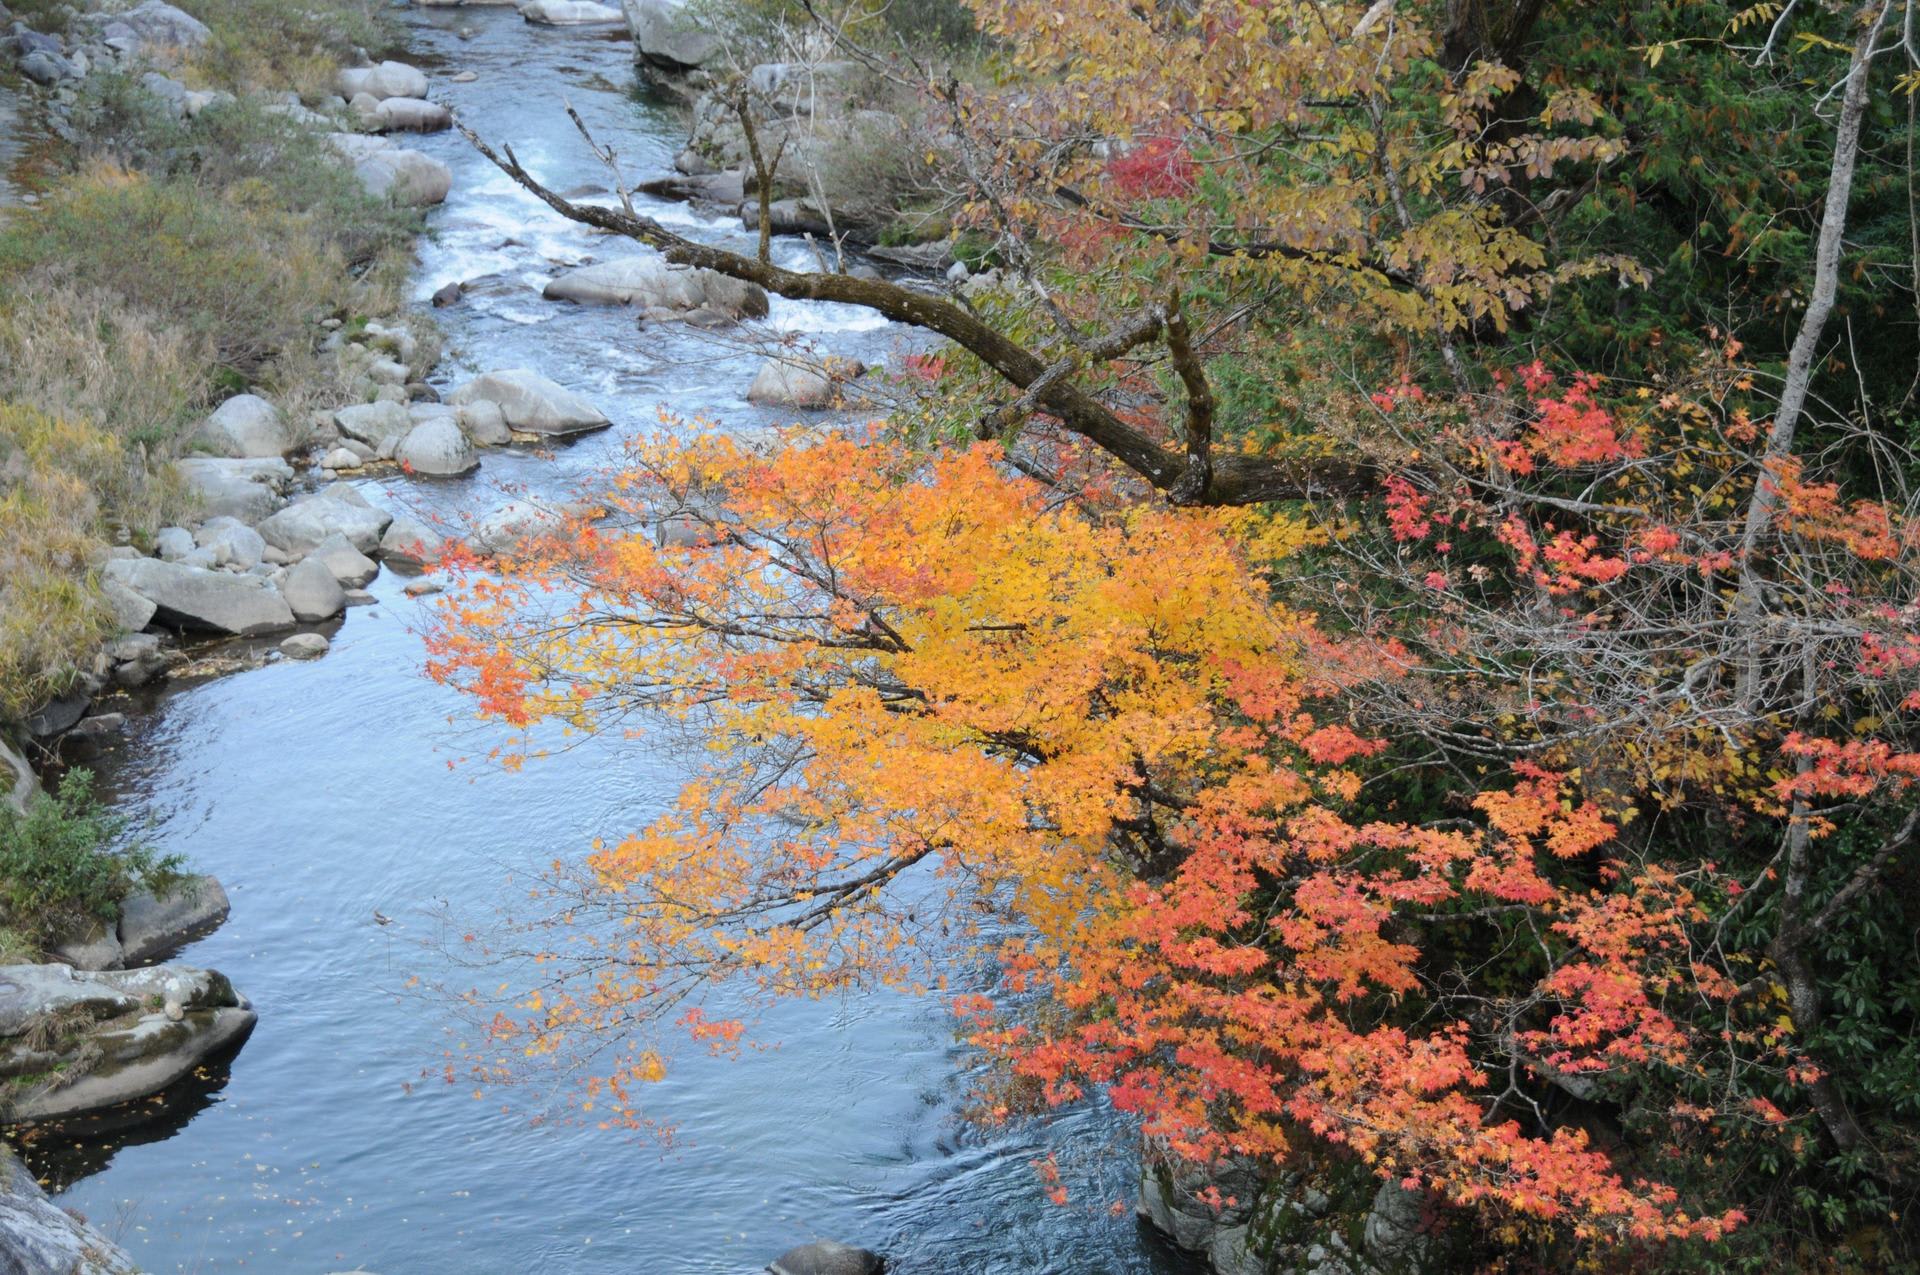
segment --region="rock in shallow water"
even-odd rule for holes
[[[611,420],[588,400],[529,369],[509,369],[485,374],[457,388],[446,400],[458,408],[485,401],[497,404],[507,424],[515,430],[558,437],[607,427]]]
[[[820,1240],[792,1249],[775,1260],[767,1269],[774,1275],[880,1275],[885,1267],[884,1258],[870,1251],[830,1240]]]
[[[314,633],[299,633],[291,636],[281,642],[280,647],[282,653],[293,659],[306,660],[315,659],[325,655],[330,648],[330,643],[325,636]]]
[[[221,883],[210,874],[187,878],[160,896],[143,891],[129,896],[122,904],[118,930],[122,963],[129,967],[138,967],[159,960],[220,926],[230,913],[230,901]]]
[[[245,1038],[257,1019],[250,1006],[220,973],[183,966],[158,966],[135,971],[79,972],[58,964],[0,966],[0,1070],[9,1080],[0,1090],[0,1121],[17,1123],[58,1119],[115,1106],[160,1092],[214,1053]]]
[[[153,559],[121,560],[105,563],[104,574],[155,604],[158,620],[187,629],[208,630],[240,636],[258,636],[293,627],[293,616],[284,597],[258,578]]]
[[[324,621],[340,614],[347,605],[345,591],[324,562],[310,556],[291,568],[281,585],[281,591],[294,617],[305,623]]]

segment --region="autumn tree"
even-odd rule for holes
[[[1001,80],[971,82],[875,51],[854,23],[833,27],[846,53],[920,83],[951,126],[951,177],[1006,286],[974,298],[843,274],[803,273],[685,239],[631,209],[574,205],[480,138],[501,168],[562,213],[787,296],[863,304],[950,343],[916,365],[925,394],[873,432],[796,437],[770,455],[684,429],[652,439],[565,530],[470,571],[434,639],[434,669],[503,721],[602,730],[641,714],[695,723],[730,750],[666,820],[557,869],[551,986],[494,1025],[508,1057],[596,1056],[590,1099],[631,1120],[663,1064],[660,1024],[725,1047],[749,1028],[705,999],[716,984],[767,997],[928,982],[931,941],[992,944],[1002,982],[952,990],[970,1038],[1049,1102],[1102,1089],[1183,1157],[1284,1165],[1320,1146],[1452,1206],[1469,1240],[1632,1264],[1773,1261],[1784,1243],[1866,1266],[1906,1255],[1916,1081],[1911,881],[1919,651],[1905,411],[1913,390],[1908,6],[1409,4],[976,2]],[[1721,131],[1769,144],[1768,155],[1707,157]]]

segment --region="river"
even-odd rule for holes
[[[1189,1270],[1114,1204],[1132,1199],[1130,1132],[1113,1114],[1089,1108],[1011,1132],[972,1133],[957,1120],[969,1065],[939,1004],[898,995],[781,1007],[761,1032],[780,1047],[733,1061],[683,1055],[648,1107],[679,1131],[672,1148],[570,1123],[533,1121],[524,1091],[480,1095],[440,1074],[460,1024],[445,1001],[406,988],[410,976],[442,977],[441,913],[483,924],[520,889],[510,879],[644,821],[674,794],[687,768],[669,752],[601,741],[511,772],[471,759],[488,745],[457,696],[421,676],[420,609],[390,572],[371,585],[378,604],[349,612],[328,655],[166,689],[136,719],[134,737],[105,768],[108,783],[151,842],[222,878],[234,900],[231,921],[177,959],[223,970],[259,1007],[260,1027],[228,1066],[208,1074],[168,1118],[115,1138],[80,1144],[44,1139],[26,1148],[32,1167],[153,1272],[641,1272],[749,1272],[801,1241],[830,1236],[887,1252],[898,1272],[1177,1272]],[[410,142],[453,166],[453,196],[431,216],[414,287],[421,306],[446,281],[492,278],[439,316],[450,349],[433,378],[443,389],[480,370],[532,366],[599,402],[616,426],[553,455],[490,450],[477,476],[444,484],[368,480],[361,488],[388,507],[487,510],[517,490],[557,498],[613,461],[624,438],[654,427],[661,403],[751,433],[777,418],[743,401],[757,358],[742,348],[670,325],[636,326],[629,312],[543,302],[538,288],[556,267],[633,250],[563,222],[512,187],[452,133]],[[638,180],[665,173],[684,136],[678,115],[639,87],[624,32],[541,29],[502,9],[412,10],[415,56],[433,75],[432,94],[562,190],[608,184],[561,109],[570,100]],[[824,351],[876,360],[909,336],[857,311],[774,300],[772,326],[817,335]],[[699,236],[747,241],[739,226],[650,200],[653,213]],[[1031,1165],[1054,1148],[1074,1197],[1065,1208],[1047,1203]],[[783,261],[806,262],[802,244],[782,242]]]

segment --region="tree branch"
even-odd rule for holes
[[[534,178],[507,147],[499,153],[462,124],[458,129],[478,151],[527,191],[564,217],[658,248],[670,263],[709,269],[791,299],[828,301],[868,308],[892,320],[933,332],[963,347],[1023,392],[1048,373],[1049,364],[960,305],[882,280],[827,273],[800,273],[680,236],[649,217],[616,209],[572,203]],[[1375,476],[1370,464],[1331,458],[1273,458],[1231,453],[1215,458],[1205,490],[1179,493],[1186,504],[1224,506],[1357,494],[1374,488]],[[1154,488],[1172,494],[1189,472],[1189,459],[1121,419],[1063,374],[1037,396],[1037,406],[1138,474]]]

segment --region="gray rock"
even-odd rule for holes
[[[18,63],[18,69],[24,76],[43,86],[52,86],[67,80],[79,78],[80,73],[70,61],[60,55],[43,51],[34,51],[21,58]]]
[[[438,582],[424,578],[411,581],[406,584],[403,591],[408,597],[418,598],[438,594],[444,591],[444,586]]]
[[[166,561],[178,561],[193,551],[196,545],[193,533],[182,527],[170,526],[159,529],[154,538],[155,555]]]
[[[187,878],[167,893],[159,896],[143,891],[130,895],[122,902],[117,934],[124,965],[129,968],[153,964],[222,925],[230,913],[230,901],[221,883],[214,876],[202,875]]]
[[[443,106],[417,98],[407,97],[394,97],[376,102],[371,113],[371,126],[381,130],[398,130],[424,132],[442,131],[451,127],[451,113]]]
[[[636,58],[671,72],[683,72],[696,69],[724,54],[724,43],[717,35],[701,30],[687,14],[685,0],[622,0],[621,6],[634,38]]]
[[[140,77],[141,86],[156,99],[169,114],[177,119],[185,115],[188,90],[184,84],[156,71],[148,71]]]
[[[245,1038],[256,1021],[252,1009],[219,973],[180,966],[159,966],[133,971],[83,972],[58,964],[0,966],[0,1070],[12,1079],[0,1092],[0,1121],[39,1122],[99,1110],[155,1094],[191,1072],[210,1055]]]
[[[405,206],[422,207],[443,203],[451,189],[452,172],[445,164],[418,151],[391,146],[354,161],[354,170],[364,189],[375,196],[387,196]]]
[[[482,401],[497,404],[507,424],[515,430],[552,436],[564,436],[608,427],[610,420],[588,400],[527,368],[487,373],[457,388],[447,400],[458,408]]]
[[[1406,1189],[1399,1181],[1390,1179],[1382,1182],[1373,1199],[1364,1224],[1363,1241],[1366,1255],[1382,1263],[1415,1264],[1428,1244],[1428,1205],[1424,1191]]]
[[[395,519],[387,529],[378,547],[379,555],[391,566],[403,569],[422,570],[439,558],[446,545],[446,539],[431,527],[410,518],[402,517]]]
[[[776,355],[765,359],[746,394],[750,402],[807,409],[823,409],[835,406],[840,401],[844,384],[866,371],[859,361],[833,358],[819,359],[788,355]]]
[[[208,27],[197,19],[163,0],[146,0],[127,12],[115,15],[114,20],[130,28],[141,42],[144,51],[152,54],[175,50],[182,51],[197,49],[207,44],[212,34]]]
[[[264,538],[255,530],[237,519],[221,516],[209,520],[195,530],[194,539],[198,546],[219,550],[224,565],[240,570],[248,570],[262,562],[266,548]]]
[[[137,1264],[102,1233],[50,1200],[5,1144],[0,1144],[0,1270],[31,1275],[41,1272],[57,1272],[61,1275],[139,1275]]]
[[[413,473],[431,476],[458,476],[473,472],[480,464],[471,442],[451,415],[428,420],[414,426],[395,449],[395,459]]]
[[[307,560],[322,562],[343,588],[358,588],[364,586],[377,576],[379,569],[378,564],[363,554],[343,535],[335,533],[319,544],[307,556]]]
[[[345,407],[334,413],[335,424],[344,438],[363,443],[378,452],[397,443],[412,428],[412,421],[403,405],[391,402],[376,402]]]
[[[394,61],[384,61],[376,66],[344,69],[337,74],[337,86],[342,96],[349,99],[364,93],[378,100],[393,98],[424,99],[428,89],[427,77],[423,72],[407,64]]]
[[[366,368],[367,377],[377,385],[404,387],[410,377],[410,370],[405,364],[389,359],[377,359]]]
[[[53,945],[46,954],[78,970],[91,971],[118,969],[123,965],[123,949],[112,927],[104,922],[93,919],[81,931]]]
[[[756,285],[736,280],[707,269],[673,266],[658,255],[615,259],[571,270],[550,281],[543,290],[544,298],[591,304],[634,304],[650,311],[658,310],[678,313],[705,309],[734,318],[764,317],[770,312],[767,294]]]
[[[157,619],[174,626],[246,636],[264,635],[292,627],[293,617],[284,598],[258,578],[149,559],[109,561],[104,569],[109,576],[155,604]]]
[[[137,633],[151,622],[156,609],[153,603],[114,579],[102,579],[100,587],[113,616],[116,628],[121,632]]]
[[[527,539],[558,530],[564,525],[564,517],[555,510],[520,502],[510,502],[488,515],[475,530],[475,539],[479,547],[490,553],[503,553],[511,550]]]
[[[129,688],[147,685],[164,673],[172,661],[157,635],[136,633],[115,640],[107,645],[107,653],[113,662],[112,679],[116,685]]]
[[[442,308],[455,304],[463,297],[463,286],[456,281],[444,285],[432,294],[431,303],[435,308]]]
[[[250,394],[241,394],[228,399],[208,417],[201,427],[199,440],[223,457],[264,458],[281,456],[293,446],[293,440],[278,410],[264,398]]]
[[[774,1275],[880,1275],[885,1266],[884,1259],[871,1251],[829,1240],[820,1240],[790,1250],[771,1263],[767,1269]]]
[[[283,494],[293,477],[293,471],[284,460],[192,458],[172,462],[171,468],[209,516],[226,515],[251,525],[259,522],[286,503]]]
[[[43,739],[62,734],[75,726],[84,715],[91,702],[91,697],[83,686],[43,703],[27,717],[25,725],[30,735]]]
[[[475,445],[493,447],[506,445],[511,442],[511,431],[500,405],[491,401],[481,400],[456,408],[456,420]]]
[[[320,463],[323,468],[339,471],[361,468],[366,461],[359,453],[345,446],[340,446],[330,450],[322,456]]]
[[[347,497],[334,497],[323,494],[298,501],[260,523],[257,529],[269,547],[279,548],[291,558],[303,557],[336,532],[342,535],[361,553],[370,553],[378,544],[392,517],[384,512],[353,503]]]
[[[314,623],[330,619],[340,614],[347,604],[345,591],[324,563],[310,556],[289,569],[280,586],[280,592],[295,619],[305,623]]]
[[[330,649],[330,642],[325,636],[315,633],[299,633],[282,640],[279,646],[280,651],[290,658],[300,660],[309,660],[323,657]]]
[[[520,17],[531,23],[556,26],[617,25],[625,22],[621,10],[587,0],[529,0],[518,7]]]

